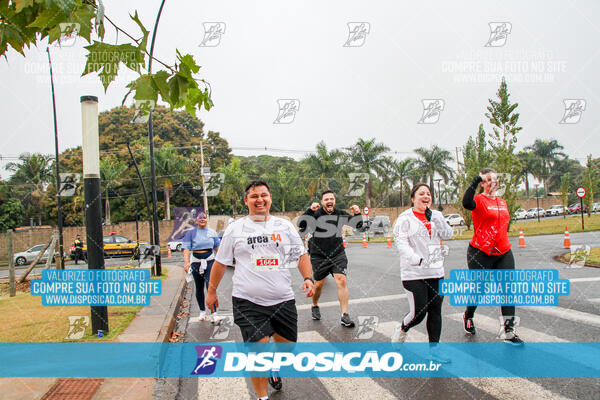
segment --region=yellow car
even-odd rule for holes
[[[139,249],[138,242],[132,240],[124,236],[118,235],[115,233],[111,233],[111,234],[103,236],[104,248],[104,256],[109,257],[130,256],[134,258],[139,258]],[[83,257],[87,258],[87,244],[84,243],[82,251]],[[139,241],[139,245],[148,246],[151,244],[144,241]],[[71,258],[74,258],[75,254],[75,249],[72,245],[71,252]]]

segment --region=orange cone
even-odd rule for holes
[[[168,247],[168,258],[172,257],[171,249],[170,246],[166,246]]]
[[[363,233],[363,237],[362,246],[363,248],[367,248],[367,244],[366,233]]]
[[[344,234],[342,235],[343,239],[343,247],[346,248],[347,248],[347,242]]]
[[[518,247],[526,247],[524,233],[522,228],[520,228],[520,233],[519,238]]]
[[[392,248],[391,234],[388,231],[387,243],[386,247],[388,248]]]
[[[564,242],[563,248],[565,248],[566,249],[571,247],[571,243],[569,234],[568,229],[568,227],[565,227],[565,231]]]

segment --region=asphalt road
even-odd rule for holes
[[[511,378],[284,378],[284,390],[277,392],[270,390],[270,399],[386,399],[390,398],[413,399],[494,399],[575,398],[600,399],[600,378]],[[527,342],[580,342],[600,340],[600,269],[572,266],[554,261],[552,257],[564,252],[562,235],[526,237],[526,248],[517,248],[517,237],[511,240],[518,268],[557,268],[561,278],[570,279],[570,296],[560,298],[559,307],[517,308],[517,315],[520,319],[519,334]],[[379,318],[370,341],[389,341],[395,325],[408,311],[408,305],[401,282],[396,252],[382,244],[370,244],[366,250],[358,244],[348,246],[349,270],[350,314],[357,321],[370,315]],[[293,272],[293,282],[299,315],[299,341],[328,341],[357,342],[363,340],[357,337],[358,328],[350,329],[342,327],[339,322],[340,314],[334,282],[329,277],[320,301],[322,321],[312,321],[310,314],[310,302],[300,290],[302,280],[299,273]],[[499,307],[480,307],[474,320],[479,333],[472,337],[466,337],[462,325],[463,307],[451,307],[446,297],[443,308],[442,342],[497,342]],[[250,379],[240,378],[184,378],[180,382],[178,399],[255,399]],[[207,322],[188,322],[184,340],[190,342],[241,341],[240,331],[229,319],[219,328]],[[446,260],[446,271],[455,268],[466,268],[466,253],[467,241],[448,241],[449,251]],[[231,277],[234,269],[229,268],[219,288],[220,312],[231,315]],[[600,246],[600,232],[571,234],[572,245]],[[425,322],[409,331],[407,341],[427,341]],[[192,317],[200,311],[192,296]]]

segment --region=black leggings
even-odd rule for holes
[[[207,260],[207,266],[204,272],[202,273],[199,272],[200,263],[191,263],[192,273],[195,283],[195,296],[201,311],[205,311],[205,294],[204,292],[205,286],[208,291],[209,282],[210,274],[214,260]],[[217,311],[216,310],[209,310],[211,311]]]
[[[402,325],[404,331],[408,331],[412,327],[418,325],[427,316],[427,320],[426,324],[429,337],[429,342],[437,343],[440,339],[442,324],[442,317],[441,312],[443,300],[443,296],[439,294],[438,290],[440,278],[431,278],[433,279],[413,280],[402,281],[403,286],[407,291],[407,297],[409,301],[410,310],[408,314],[404,317]]]
[[[469,245],[467,253],[467,264],[469,269],[515,269],[515,262],[513,254],[511,250],[501,255],[489,255],[478,249],[470,245]],[[501,306],[501,314],[506,317],[513,317],[515,314],[515,306]],[[466,309],[466,317],[472,319],[477,306],[468,306]]]

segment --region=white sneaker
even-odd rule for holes
[[[391,342],[397,342],[401,343],[406,341],[407,332],[403,330],[402,329],[402,324],[398,324],[395,328],[394,332],[391,339]]]
[[[226,319],[226,317],[225,316],[221,316],[216,313],[213,313],[211,316],[211,323],[214,324],[219,325],[222,321]]]
[[[200,311],[200,313],[198,317],[198,321],[205,321],[207,319],[206,316],[206,312],[204,311]]]

